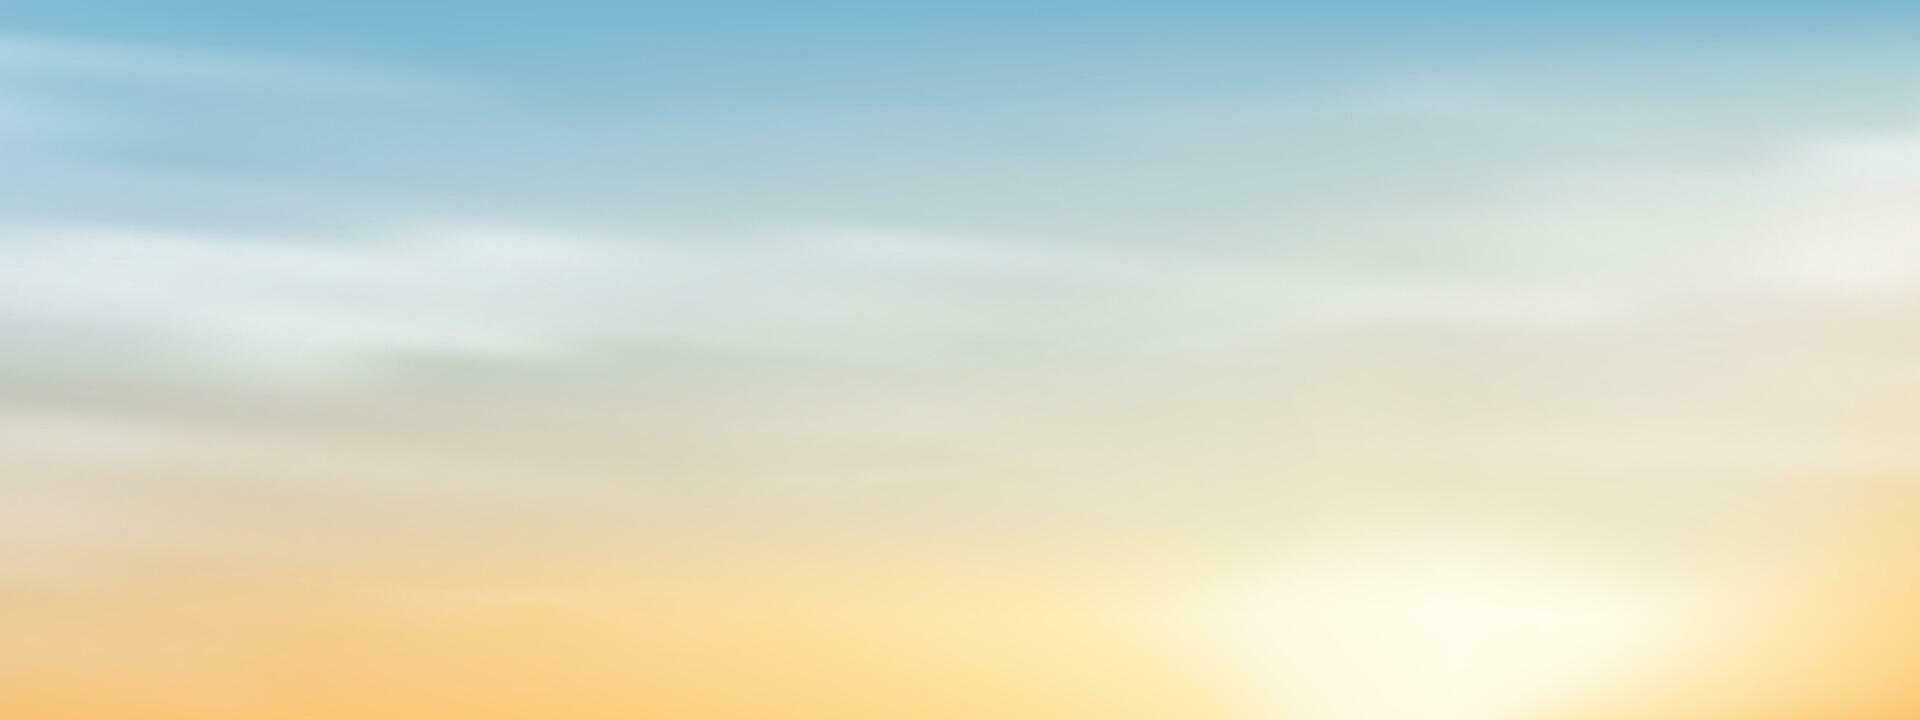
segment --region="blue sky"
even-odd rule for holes
[[[155,222],[239,226],[382,222],[378,215],[501,213],[551,223],[640,228],[666,225],[865,224],[1155,244],[1170,235],[1284,243],[1248,233],[1341,205],[1396,203],[1485,188],[1541,168],[1643,155],[1734,157],[1813,124],[1869,128],[1903,119],[1908,22],[1890,9],[1760,5],[1678,8],[1633,5],[1539,10],[1499,3],[1439,6],[1376,4],[1341,10],[1249,5],[848,5],[388,4],[124,6],[12,3],[4,20],[9,55],[0,77],[15,123],[39,128],[29,144],[12,143],[6,208],[16,216],[95,214]]]
[[[1584,334],[1652,333],[1623,368],[1677,353],[1663,334],[1706,321],[1696,308],[1763,297],[1820,316],[1833,302],[1896,303],[1913,256],[1899,240],[1919,95],[1909,17],[1891,6],[1520,6],[1496,3],[1306,9],[1281,5],[656,6],[576,5],[90,5],[12,3],[0,28],[0,217],[9,287],[0,297],[12,382],[184,386],[224,395],[319,389],[374,398],[456,364],[488,380],[663,383],[711,363],[788,371],[1114,372],[1116,384],[1221,361],[1247,370],[1299,354],[1342,365],[1354,347],[1401,348],[1418,375],[1423,343],[1460,342],[1470,357],[1499,357],[1506,332],[1549,347]],[[775,389],[795,380],[773,371],[754,380]]]

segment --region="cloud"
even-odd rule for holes
[[[12,337],[41,339],[13,349],[18,355],[88,345],[289,379],[347,378],[386,359],[409,356],[458,356],[560,366],[607,347],[653,345],[789,360],[922,365],[973,364],[1004,356],[1117,358],[1337,326],[1383,322],[1499,325],[1601,321],[1624,309],[1579,289],[1510,284],[1391,282],[1308,271],[1279,262],[885,232],[798,230],[731,238],[600,237],[503,227],[428,225],[325,243],[120,229],[12,228],[0,250],[0,321]]]
[[[23,34],[0,34],[0,82],[28,79],[75,80],[189,87],[377,100],[417,100],[423,97],[445,99],[467,91],[451,80],[393,68],[368,66],[348,62],[297,60],[250,54],[217,53],[189,47],[173,47]]]
[[[779,228],[755,233],[655,235],[554,229],[527,222],[407,223],[375,218],[370,232],[212,232],[145,225],[0,225],[0,326],[12,339],[9,363],[137,375],[166,369],[275,383],[360,382],[407,358],[451,358],[546,370],[639,363],[651,348],[783,362],[939,366],[1026,362],[1102,362],[1265,347],[1305,334],[1418,329],[1535,332],[1643,320],[1683,305],[1793,296],[1792,302],[1896,294],[1920,274],[1905,235],[1920,220],[1904,199],[1920,169],[1910,138],[1836,135],[1797,140],[1744,167],[1640,163],[1553,173],[1551,179],[1433,207],[1378,207],[1366,219],[1295,228],[1276,222],[1267,246],[1199,244],[1205,251],[1031,237],[985,237],[884,228]],[[150,65],[167,81],[381,90],[386,73],[323,65],[202,55],[169,56],[155,49],[0,36],[0,71],[107,76]],[[387,206],[379,214],[405,216],[408,208]]]

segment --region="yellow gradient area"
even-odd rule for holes
[[[1785,720],[1814,717],[1895,720],[1920,712],[1919,573],[1912,562],[1920,530],[1907,495],[1882,492],[1792,513],[1800,521],[1764,524],[1666,574],[1601,561],[1511,529],[1379,517],[1277,545],[1279,552],[1180,551],[1135,537],[1074,544],[1011,536],[999,551],[902,532],[897,546],[806,536],[748,546],[635,530],[621,548],[568,544],[564,531],[456,525],[402,531],[372,523],[323,528],[290,518],[279,533],[252,526],[271,555],[123,549],[57,573],[16,571],[0,600],[0,716],[53,720],[391,718],[1197,718],[1377,720],[1412,715],[1453,720]]]

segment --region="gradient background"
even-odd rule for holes
[[[1887,720],[1920,718],[1920,17],[1899,3],[1267,3],[306,3],[11,0],[0,7],[0,716],[37,720],[486,719]]]

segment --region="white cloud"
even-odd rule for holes
[[[706,241],[582,237],[539,231],[444,226],[416,228],[326,244],[120,230],[13,229],[0,249],[0,324],[54,339],[91,338],[108,346],[152,348],[290,377],[351,372],[363,361],[397,353],[454,354],[548,363],[611,342],[673,343],[695,349],[858,361],[937,363],[1023,351],[1108,354],[1132,352],[1201,335],[1254,336],[1367,322],[1488,323],[1578,322],[1603,318],[1618,309],[1603,298],[1562,288],[1382,282],[1309,272],[1256,258],[1202,258],[878,232],[805,231]]]
[[[1552,329],[1628,321],[1700,297],[1887,294],[1920,279],[1920,257],[1910,239],[1920,222],[1909,195],[1920,166],[1913,141],[1819,139],[1787,147],[1768,164],[1740,169],[1654,168],[1595,176],[1570,173],[1565,182],[1351,232],[1396,234],[1409,254],[1444,257],[1446,265],[1312,259],[1246,249],[1204,253],[1032,240],[982,239],[885,230],[795,229],[732,237],[593,236],[505,225],[412,225],[330,242],[264,237],[219,237],[135,228],[0,227],[0,328],[15,339],[14,357],[62,356],[63,346],[163,355],[179,362],[280,381],[353,380],[386,358],[411,354],[469,356],[557,367],[613,345],[663,346],[782,359],[921,364],[986,362],[999,357],[1113,357],[1261,345],[1292,334],[1380,326]]]
[[[145,84],[158,84],[269,92],[277,94],[320,95],[389,100],[429,98],[444,99],[470,91],[451,80],[393,68],[365,66],[343,61],[323,62],[205,51],[201,49],[134,44],[26,34],[0,34],[0,81],[22,78],[78,79]]]

